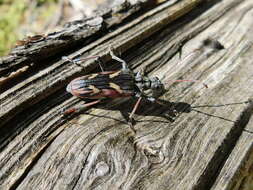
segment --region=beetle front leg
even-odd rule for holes
[[[132,118],[137,109],[140,104],[142,97],[139,97],[131,113],[129,117],[129,120],[132,120]]]
[[[79,58],[73,59],[68,57],[68,56],[64,56],[63,55],[62,60],[68,61],[77,65],[78,66],[83,67],[80,63],[87,60],[91,59],[95,59],[95,61],[97,61],[99,65],[102,72],[104,72],[104,70],[101,64],[100,56],[91,56],[83,58]]]
[[[92,106],[101,102],[101,100],[98,100],[88,103],[78,106],[76,106],[67,110],[63,112],[63,116],[64,114],[65,116],[73,113],[80,112],[82,109]]]
[[[163,106],[167,106],[165,104],[153,97],[146,97],[147,100],[153,103],[156,103]]]

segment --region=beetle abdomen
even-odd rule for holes
[[[75,80],[71,81],[67,87],[67,91],[71,93],[76,96],[83,98],[87,98],[96,99],[105,97],[109,97],[113,98],[117,97],[130,96],[134,94],[135,92],[135,87],[134,78],[130,73],[119,71],[112,71],[110,72],[105,72],[88,75],[81,77],[75,79]]]

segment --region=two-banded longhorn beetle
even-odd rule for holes
[[[155,102],[163,104],[154,98],[155,97],[145,95],[146,90],[150,89],[154,92],[164,89],[164,84],[156,77],[147,77],[142,75],[141,71],[135,73],[129,69],[125,61],[114,55],[112,51],[110,51],[111,58],[122,63],[122,69],[117,71],[113,71],[101,72],[88,75],[77,78],[71,81],[67,86],[66,90],[73,95],[83,99],[93,99],[94,101],[85,104],[81,106],[71,108],[65,111],[64,115],[79,111],[84,108],[97,104],[106,98],[109,99],[116,98],[129,97],[133,96],[138,97],[138,99],[129,117],[130,122],[132,118],[141,101],[142,98],[146,98],[148,101]],[[176,80],[172,82],[186,82],[184,81],[192,82],[196,82],[196,80]],[[68,57],[63,57],[64,59],[74,63],[78,62],[70,59]],[[98,58],[98,56],[90,57],[84,59]]]

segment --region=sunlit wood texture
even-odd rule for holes
[[[157,189],[212,189],[216,190],[227,189],[250,189],[252,185],[252,139],[253,83],[252,79],[253,39],[253,2],[249,0],[226,0],[220,1],[182,0],[180,1],[167,1],[158,5],[139,4],[123,11],[102,13],[98,18],[70,24],[62,31],[19,46],[8,56],[1,60],[1,64],[0,127],[0,189]],[[69,118],[62,118],[61,110],[84,103],[64,91],[69,80],[81,75],[100,71],[97,62],[93,60],[86,61],[80,66],[65,61],[60,58],[67,55],[71,58],[86,57],[90,55],[100,55],[105,70],[119,69],[120,65],[110,60],[109,47],[113,48],[120,57],[127,61],[129,67],[135,71],[145,68],[147,75],[161,77],[165,81],[176,79],[190,79],[201,80],[209,86],[208,90],[200,83],[167,83],[165,92],[159,98],[170,103],[164,107],[143,101],[134,117],[136,134],[134,135],[126,121],[126,113],[131,111],[137,99],[126,99],[115,100]],[[217,52],[208,48],[180,63],[179,52],[182,46],[182,59],[199,47],[207,37],[216,38],[226,48]],[[171,113],[174,108],[178,114]],[[163,118],[167,114],[168,118]]]

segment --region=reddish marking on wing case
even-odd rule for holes
[[[72,90],[72,94],[75,96],[82,98],[86,98],[87,96],[87,98],[91,96],[89,95],[93,93],[93,91],[91,90],[83,90],[79,89],[81,90]]]
[[[120,93],[117,91],[113,89],[103,89],[102,92],[104,97],[112,98],[123,97],[132,96],[132,93]]]

